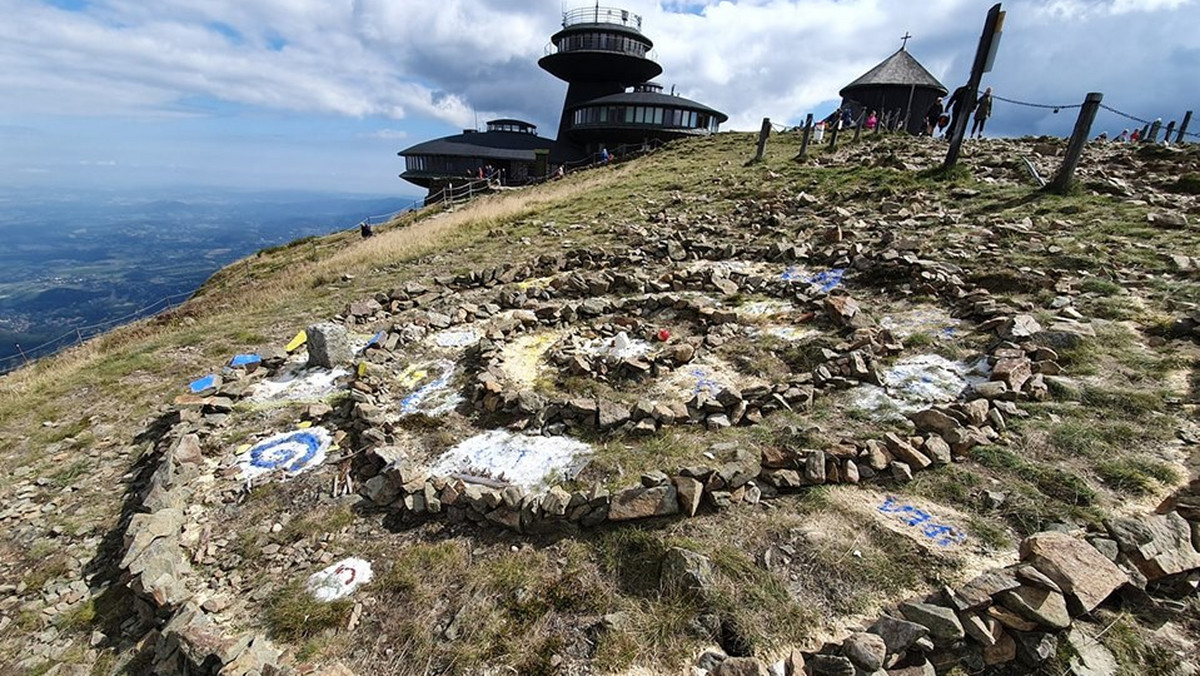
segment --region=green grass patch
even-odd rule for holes
[[[1138,497],[1148,495],[1163,486],[1174,485],[1181,480],[1180,472],[1167,463],[1153,459],[1123,457],[1099,462],[1094,470],[1103,482],[1115,491]]]
[[[353,600],[346,599],[329,602],[318,601],[306,590],[302,582],[295,582],[280,589],[273,594],[266,605],[264,616],[265,623],[270,635],[283,640],[293,642],[309,638],[345,625],[354,604]]]

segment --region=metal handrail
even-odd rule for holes
[[[591,7],[583,7],[564,12],[562,23],[564,28],[574,25],[588,23],[605,23],[626,26],[640,31],[642,26],[642,17],[624,9],[596,5]]]

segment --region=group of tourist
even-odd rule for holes
[[[976,101],[969,101],[969,91],[966,85],[957,88],[949,97],[949,101],[944,103],[943,98],[938,97],[925,113],[925,135],[933,137],[939,131],[943,131],[943,138],[948,138],[952,132],[959,117],[974,114],[973,122],[967,138],[982,138],[987,120],[991,117],[993,104],[992,88],[988,87]]]

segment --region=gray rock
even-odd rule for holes
[[[709,590],[713,583],[713,569],[711,561],[703,555],[678,547],[673,547],[666,552],[661,565],[660,585],[663,590],[673,590],[679,593],[692,593],[703,594]]]
[[[730,657],[723,661],[710,672],[710,676],[769,676],[766,665],[756,658],[748,657]]]
[[[1037,632],[1014,632],[1013,637],[1016,643],[1018,659],[1027,665],[1034,666],[1041,664],[1055,654],[1057,647],[1057,639],[1055,635]]]
[[[855,667],[850,660],[842,656],[820,654],[812,656],[806,660],[806,666],[814,676],[855,676]]]
[[[680,510],[674,485],[667,485],[650,488],[638,487],[623,490],[613,495],[609,509],[608,518],[613,521],[622,521],[677,514]]]
[[[673,482],[676,487],[680,510],[685,516],[692,517],[696,515],[703,495],[703,484],[694,478],[683,476],[673,478]]]
[[[392,480],[385,474],[381,474],[367,480],[363,485],[363,493],[367,499],[379,506],[386,506],[395,502],[399,496],[399,492],[398,488]]]
[[[739,447],[726,462],[717,468],[717,474],[725,484],[725,488],[731,491],[744,485],[758,476],[761,471],[761,456],[757,453],[752,453]]]
[[[1062,629],[1068,627],[1071,621],[1063,595],[1050,590],[1027,585],[1024,585],[1016,590],[1004,591],[997,596],[997,600],[1005,607],[1022,617],[1050,629]]]
[[[353,356],[350,348],[348,332],[344,326],[328,322],[323,322],[306,328],[308,357],[308,365],[330,369],[349,362]]]
[[[900,605],[900,611],[907,619],[927,627],[931,636],[936,639],[948,641],[954,641],[963,638],[964,630],[955,612],[949,608],[918,602],[905,602]]]
[[[909,416],[917,430],[921,432],[931,432],[939,435],[943,435],[952,430],[961,427],[960,423],[955,419],[944,413],[935,409],[927,409]]]
[[[878,635],[883,638],[889,654],[899,654],[909,649],[916,641],[929,634],[929,629],[921,624],[891,617],[884,615],[868,628],[868,632]]]
[[[877,671],[883,666],[887,653],[887,646],[883,638],[876,634],[868,633],[860,633],[849,636],[842,644],[843,653],[857,668],[872,672]]]
[[[1098,640],[1086,633],[1082,627],[1077,626],[1070,629],[1066,634],[1066,638],[1073,654],[1069,662],[1070,676],[1116,676],[1119,672],[1120,668],[1112,653]]]
[[[1023,314],[1015,316],[1007,321],[998,329],[998,333],[1001,338],[1018,342],[1032,337],[1042,331],[1042,327],[1032,315]]]
[[[1174,511],[1164,515],[1149,515],[1132,518],[1120,518],[1105,522],[1106,527],[1120,549],[1147,579],[1152,582],[1165,577],[1200,567],[1200,553],[1193,547],[1191,526]]]

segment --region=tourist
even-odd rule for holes
[[[373,230],[371,225],[365,220],[359,224],[361,238],[365,239],[371,237],[373,234]]]
[[[934,103],[929,106],[925,114],[926,135],[933,136],[944,110],[942,97],[937,97]]]
[[[600,152],[600,160],[601,164],[606,165],[611,161],[612,157],[606,147],[603,147]]]
[[[989,86],[976,103],[974,121],[971,132],[971,138],[982,138],[986,121],[990,117],[992,110],[992,90]]]
[[[968,105],[967,107],[968,87],[964,85],[957,88],[951,95],[947,104],[946,108],[949,115],[949,119],[946,134],[951,134],[955,128],[956,121],[960,115],[969,115]]]
[[[879,122],[876,113],[872,110],[869,114],[865,122],[865,128],[869,131],[875,130]]]
[[[1141,131],[1135,128],[1129,137],[1129,142],[1134,143],[1140,141],[1141,137]]]
[[[1124,143],[1129,141],[1130,130],[1125,129],[1115,138],[1114,142]]]

